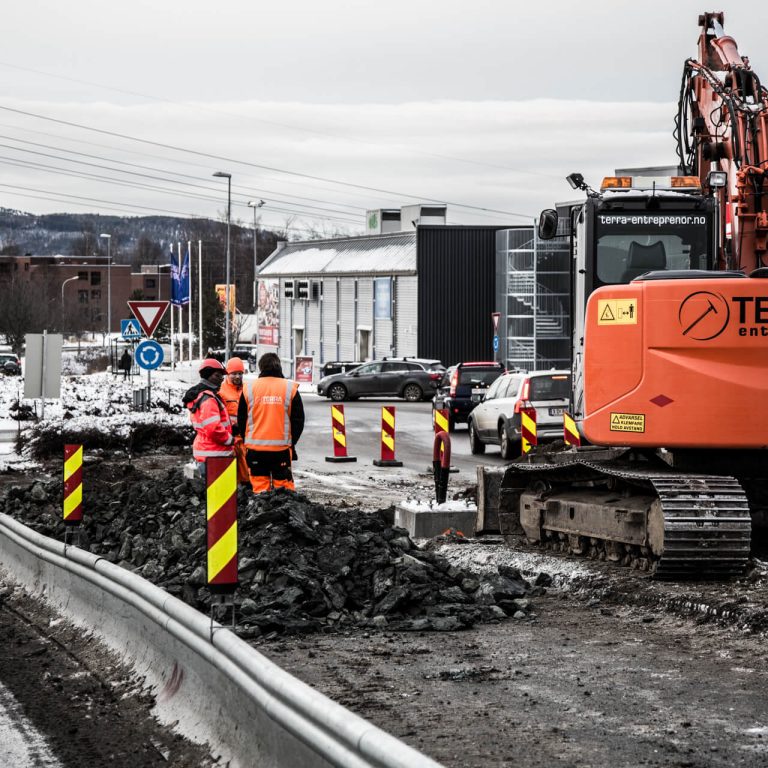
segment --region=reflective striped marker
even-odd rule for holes
[[[392,406],[382,406],[382,413],[381,440],[381,460],[374,459],[373,464],[377,466],[396,467],[403,466],[402,462],[396,460],[395,455],[395,415],[396,409]]]
[[[63,504],[63,520],[66,525],[79,525],[82,520],[82,501],[83,497],[82,484],[83,446],[79,444],[65,444],[64,449],[64,468],[63,477],[64,481]]]
[[[524,454],[530,452],[533,446],[537,445],[537,436],[536,413],[535,408],[529,407],[520,408],[521,422],[521,429],[522,451]]]
[[[331,405],[331,413],[333,444],[334,456],[325,456],[325,460],[329,462],[357,462],[356,457],[347,455],[347,445],[345,421],[344,409],[344,405]]]
[[[446,435],[449,431],[449,410],[446,409],[433,410],[433,426],[435,435],[445,431]],[[441,458],[444,451],[444,445],[441,441],[440,446],[440,452]]]
[[[564,424],[564,441],[566,445],[579,447],[581,444],[581,438],[575,421],[569,413],[564,412],[563,416]]]
[[[233,593],[238,584],[237,552],[238,548],[237,531],[237,462],[236,457],[211,457],[206,460],[207,486],[207,575],[208,585],[212,593]]]
[[[449,433],[449,410],[446,409],[433,410],[433,419],[434,433],[438,434],[441,432]]]

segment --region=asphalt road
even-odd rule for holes
[[[409,403],[405,401],[375,398],[344,403],[348,449],[349,454],[357,457],[357,467],[353,464],[334,464],[325,461],[325,457],[333,455],[331,424],[331,401],[318,395],[302,393],[306,416],[306,426],[298,447],[299,460],[296,465],[297,471],[306,470],[347,473],[357,468],[374,469],[386,474],[390,469],[373,467],[372,461],[381,457],[381,408],[386,405],[394,405],[396,409],[396,458],[403,463],[405,473],[423,473],[431,465],[434,438],[431,402]],[[456,431],[450,435],[452,456],[451,464],[460,470],[460,479],[475,482],[477,464],[504,465],[497,446],[489,446],[485,455],[476,457],[471,455],[466,425],[459,425]]]

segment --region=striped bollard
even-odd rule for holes
[[[334,455],[324,457],[327,462],[341,463],[342,462],[356,462],[358,458],[347,455],[347,448],[346,433],[344,409],[344,405],[331,405],[332,434]]]
[[[381,442],[381,460],[374,459],[372,464],[382,467],[397,467],[404,466],[402,462],[395,459],[395,414],[396,410],[394,406],[382,406],[382,413]]]
[[[450,413],[449,409],[439,409],[433,411],[433,420],[434,434],[436,435],[442,432],[449,433],[449,425]],[[448,471],[451,473],[458,473],[459,471],[458,467],[450,466]],[[444,450],[443,444],[440,444],[441,457]],[[427,471],[433,471],[430,466]]]
[[[64,468],[63,477],[64,481],[63,504],[63,521],[65,525],[70,526],[80,525],[83,516],[82,505],[83,496],[82,485],[83,449],[82,444],[65,444],[64,449]]]
[[[434,433],[438,434],[441,432],[449,432],[449,409],[437,409],[433,411],[433,419]]]
[[[206,460],[207,494],[207,582],[211,593],[225,594],[234,592],[238,584],[238,571],[237,556],[238,548],[237,525],[237,457],[211,457]]]
[[[537,437],[536,412],[535,408],[529,407],[520,408],[521,422],[521,430],[522,452],[524,454],[529,453],[533,446],[537,446]]]
[[[581,445],[581,438],[575,421],[569,413],[564,412],[563,416],[564,422],[564,441],[566,445],[578,447]]]

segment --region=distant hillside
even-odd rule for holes
[[[167,216],[126,217],[92,214],[61,213],[38,215],[0,207],[0,253],[44,255],[89,255],[106,252],[106,241],[98,237],[100,233],[112,234],[111,250],[114,260],[119,263],[159,263],[166,260],[169,243],[203,240],[207,246],[216,249],[223,246],[226,228],[222,222],[208,219],[189,219]],[[233,224],[231,228],[233,247],[244,252],[252,248],[253,230]],[[284,237],[268,230],[259,230],[259,263],[274,249],[276,240]]]

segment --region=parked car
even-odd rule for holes
[[[21,362],[19,357],[13,353],[0,353],[0,373],[7,375],[21,375]]]
[[[240,357],[248,367],[249,372],[253,372],[258,369],[257,362],[257,357],[253,349],[237,347],[231,351],[230,357]],[[208,356],[223,363],[225,359],[225,349],[218,349],[212,351]]]
[[[448,420],[449,432],[453,432],[457,423],[467,423],[469,414],[479,401],[480,397],[495,380],[505,372],[503,364],[496,362],[481,362],[463,362],[448,368],[444,373],[433,401],[433,410],[440,410],[447,409],[449,413]]]
[[[379,396],[400,397],[411,402],[432,398],[445,369],[440,360],[428,360],[408,357],[406,358],[388,358],[363,364],[353,370],[325,377],[320,380],[317,387],[318,394],[328,397],[335,401]]]
[[[350,371],[364,364],[362,361],[331,361],[324,364],[321,369],[321,378],[336,374]]]
[[[509,460],[516,458],[521,454],[520,407],[532,407],[536,408],[537,435],[539,440],[550,440],[563,436],[563,412],[568,408],[571,386],[570,372],[566,370],[552,370],[526,373],[510,372],[500,377],[490,386],[482,400],[471,412],[468,423],[470,446],[472,454],[483,454],[487,444],[500,445],[502,458]]]

